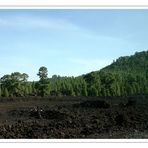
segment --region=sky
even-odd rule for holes
[[[29,80],[38,80],[37,74],[40,67],[43,66],[47,67],[48,71],[48,76],[50,77],[55,74],[62,76],[77,76],[94,71],[98,70],[108,65],[121,56],[126,56],[134,54],[136,51],[140,52],[148,49],[148,9],[101,9],[0,9],[0,77],[6,74],[10,74],[13,72],[27,73],[29,76]]]

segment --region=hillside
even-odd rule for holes
[[[82,76],[85,80],[87,84],[87,91],[89,96],[93,96],[91,95],[98,96],[126,96],[135,95],[148,94],[148,51],[145,51],[141,52],[136,52],[134,55],[130,56],[121,57],[119,58],[110,65],[104,68],[99,71],[92,72],[85,75]]]
[[[144,51],[142,52],[136,52],[134,55],[121,57],[119,58],[110,65],[102,69],[101,71],[119,72],[121,72],[128,73],[126,72],[133,73],[139,73],[144,74],[148,72],[148,51]]]

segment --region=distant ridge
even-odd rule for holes
[[[125,72],[132,73],[143,73],[143,74],[148,72],[148,51],[144,51],[140,52],[136,52],[134,55],[128,56],[120,57],[115,61],[111,64],[100,70],[101,71],[117,72],[127,73]]]

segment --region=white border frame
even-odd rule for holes
[[[141,2],[137,4],[129,4],[131,5],[125,4],[124,5],[114,4],[110,5],[110,4],[103,5],[99,4],[84,4],[86,5],[78,4],[73,5],[65,4],[60,5],[46,4],[48,5],[44,4],[23,4],[7,4],[0,2],[0,9],[148,9],[148,0],[146,5],[142,3],[144,0],[141,0]],[[75,143],[112,143],[148,143],[148,139],[0,139],[0,143],[11,143],[9,144],[18,143],[72,143],[70,144]]]

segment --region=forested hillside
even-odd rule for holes
[[[115,61],[110,65],[104,68],[99,71],[93,72],[77,77],[61,77],[57,75],[53,75],[52,78],[48,78],[48,71],[46,67],[40,67],[38,74],[40,80],[36,82],[28,82],[28,75],[24,73],[15,72],[11,74],[4,75],[1,79],[0,84],[0,96],[4,97],[25,96],[101,96],[105,97],[114,96],[120,96],[143,95],[148,95],[148,51],[144,51],[142,52],[137,52],[131,56],[121,57]]]
[[[93,78],[90,77],[98,78],[99,79],[93,83],[95,86],[95,82],[98,84],[100,83],[100,89],[97,89],[96,92],[98,91],[99,94],[97,95],[102,96],[124,96],[133,95],[144,94],[148,94],[148,51],[145,51],[141,52],[136,52],[134,55],[130,56],[121,57],[119,58],[110,65],[104,68],[99,71],[93,72],[84,76],[84,78],[91,87],[93,86],[92,83]],[[98,81],[99,83],[96,82]]]
[[[142,52],[136,52],[134,55],[130,56],[121,57],[116,60],[114,60],[114,62],[110,65],[102,69],[104,71],[120,72],[131,73],[138,73],[140,72],[142,74],[146,74],[148,71],[148,51],[144,51]]]

